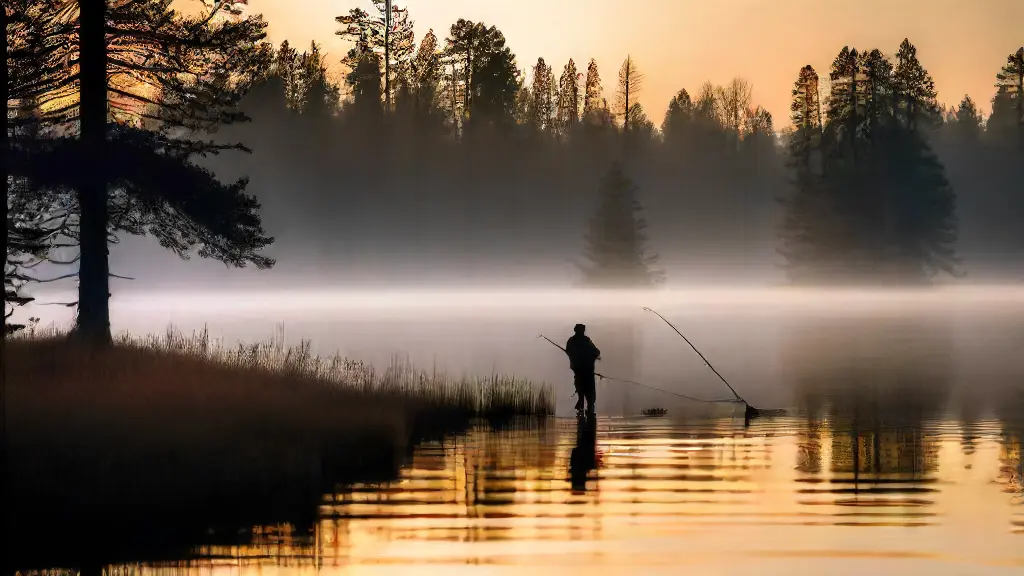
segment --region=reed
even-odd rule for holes
[[[7,462],[6,519],[15,568],[53,568],[95,561],[112,562],[133,559],[175,559],[181,546],[195,546],[217,533],[229,538],[253,525],[312,522],[323,496],[353,482],[383,481],[394,477],[413,446],[424,437],[460,431],[475,418],[507,418],[554,413],[554,400],[549,388],[512,376],[456,376],[417,368],[405,358],[395,357],[383,371],[339,355],[324,357],[313,354],[308,340],[287,348],[279,338],[253,344],[230,346],[210,338],[206,330],[187,336],[171,329],[159,336],[118,335],[112,348],[94,349],[73,343],[56,330],[30,330],[5,342]],[[83,539],[83,534],[97,534],[103,543]]]

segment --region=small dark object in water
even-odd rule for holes
[[[667,410],[663,408],[649,408],[647,409],[642,409],[640,413],[644,416],[657,417],[663,416],[667,414]]]
[[[754,408],[748,404],[746,404],[745,413],[745,419],[749,419],[758,417],[761,413],[759,409]]]

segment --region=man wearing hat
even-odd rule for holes
[[[587,411],[591,414],[595,413],[596,387],[595,371],[596,367],[596,361],[600,359],[601,352],[585,333],[585,326],[577,323],[574,328],[574,335],[568,339],[565,350],[570,360],[570,367],[574,374],[574,384],[578,398],[575,408],[578,412],[582,412],[585,399],[587,404]]]

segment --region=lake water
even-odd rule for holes
[[[598,369],[604,374],[703,399],[730,398],[732,393],[670,327],[642,307],[651,306],[670,320],[753,406],[799,408],[802,388],[826,386],[835,389],[874,387],[884,394],[900,394],[908,390],[928,393],[934,405],[961,399],[975,405],[984,397],[1024,386],[1024,289],[1013,287],[962,287],[915,291],[807,291],[729,288],[597,293],[563,290],[463,290],[291,291],[116,293],[111,301],[113,330],[161,334],[171,324],[186,334],[207,327],[211,335],[228,343],[264,341],[282,332],[287,344],[309,339],[316,353],[340,353],[384,368],[395,355],[404,355],[424,369],[481,375],[494,373],[515,374],[554,386],[558,415],[572,415],[572,377],[564,354],[537,336],[543,334],[564,345],[575,323],[583,322],[603,354]],[[645,408],[660,407],[675,413],[689,410],[694,404],[672,395],[614,381],[600,381],[597,406],[603,415],[632,416]],[[48,322],[69,322],[69,310],[52,306],[37,306],[31,311]],[[72,295],[39,298],[43,302],[75,299]]]
[[[591,426],[568,419],[552,419],[537,425],[498,432],[482,429],[419,449],[399,480],[387,486],[361,486],[350,493],[325,498],[320,524],[312,536],[265,530],[252,547],[203,551],[231,559],[197,561],[190,565],[193,573],[382,575],[395,574],[638,574],[839,574],[1020,574],[1024,566],[1024,469],[1021,458],[1022,422],[1005,419],[918,419],[879,412],[852,419],[835,412],[823,417],[786,417],[753,422],[745,428],[741,419],[600,418]]]
[[[336,351],[380,365],[399,352],[423,367],[470,373],[512,372],[554,385],[561,416],[571,412],[571,377],[563,354],[536,337],[541,333],[563,342],[575,322],[584,322],[603,353],[602,372],[679,393],[710,399],[729,397],[728,390],[675,332],[642,306],[655,307],[674,323],[754,407],[788,409],[787,417],[754,419],[747,428],[732,405],[698,404],[667,394],[613,382],[600,383],[596,425],[580,428],[574,418],[558,418],[499,432],[482,429],[418,449],[397,483],[325,497],[322,520],[311,535],[273,526],[256,532],[254,546],[199,551],[207,559],[189,564],[192,574],[303,574],[535,574],[734,574],[1024,574],[1024,471],[1021,458],[1024,411],[1024,289],[975,289],[880,293],[764,291],[671,291],[601,295],[574,292],[326,293],[121,295],[111,303],[114,329],[159,334],[170,323],[187,332],[204,327],[227,342],[265,340],[283,324],[287,342],[308,338],[321,353]],[[663,419],[637,416],[647,406],[668,409]]]

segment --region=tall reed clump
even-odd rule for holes
[[[195,358],[243,370],[253,370],[317,381],[333,387],[355,390],[368,395],[408,403],[426,414],[490,417],[497,416],[550,415],[554,414],[554,399],[549,386],[511,375],[453,375],[443,372],[418,368],[406,357],[396,355],[383,371],[336,353],[326,357],[313,354],[310,340],[301,340],[296,346],[286,346],[282,337],[276,337],[260,342],[230,346],[210,337],[207,328],[188,336],[170,327],[164,335],[136,336],[126,332],[116,338],[117,345],[132,349],[152,350]]]
[[[77,566],[82,554],[101,554],[104,561],[157,558],[175,543],[194,545],[211,533],[235,535],[239,528],[278,522],[310,522],[323,496],[341,484],[392,479],[414,443],[427,434],[456,431],[476,417],[553,414],[554,406],[549,389],[514,377],[457,377],[419,369],[399,357],[381,371],[354,360],[313,355],[309,341],[287,348],[279,339],[250,345],[226,346],[202,332],[188,337],[172,330],[161,336],[120,335],[110,349],[93,349],[75,343],[54,332],[32,330],[5,341],[7,473],[4,505],[10,549],[17,551],[15,569]],[[101,544],[82,535],[102,535]],[[53,525],[72,528],[54,532]]]

